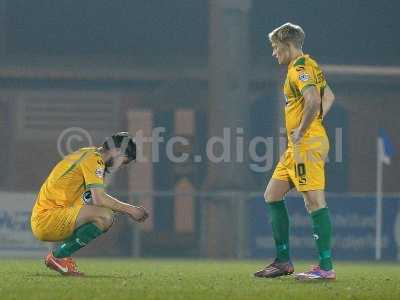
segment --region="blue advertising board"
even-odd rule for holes
[[[1,206],[0,207],[0,256],[5,255],[11,256],[35,256],[40,255],[48,249],[46,244],[35,239],[31,231],[30,222],[31,211],[36,197],[35,193],[23,193],[0,191]]]
[[[376,202],[374,197],[348,196],[337,195],[326,197],[331,214],[333,229],[333,256],[338,259],[358,260],[373,260],[375,256],[375,230],[376,226],[375,211]],[[286,201],[289,213],[291,229],[290,236],[291,257],[299,259],[315,259],[317,254],[312,234],[312,226],[310,217],[306,211],[302,197],[287,197]],[[249,205],[251,210],[250,247],[251,256],[257,258],[275,256],[275,248],[272,236],[271,226],[268,219],[266,205],[262,197],[254,199]],[[400,198],[385,198],[383,202],[383,235],[382,258],[386,260],[392,260],[398,257],[400,249]]]

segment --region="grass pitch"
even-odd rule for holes
[[[87,274],[84,278],[64,277],[46,268],[41,260],[19,259],[0,259],[0,299],[61,299],[105,299],[109,300],[126,299],[226,299],[333,299],[337,300],[344,299],[400,299],[400,264],[337,263],[335,267],[339,278],[334,282],[297,282],[291,277],[272,279],[259,279],[252,276],[253,272],[263,266],[266,262],[256,261],[220,261],[198,260],[159,260],[77,259],[79,268]],[[295,266],[297,272],[309,266],[298,262]]]

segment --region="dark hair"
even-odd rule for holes
[[[129,134],[128,132],[119,132],[109,137],[107,137],[103,144],[103,149],[107,150],[114,149],[114,148],[123,150],[125,155],[128,157],[128,162],[132,161],[136,159],[136,144],[134,140]]]

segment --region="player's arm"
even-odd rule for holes
[[[299,127],[295,129],[291,136],[292,142],[296,144],[300,141],[315,118],[320,111],[321,103],[322,100],[317,88],[317,80],[315,76],[315,71],[312,66],[304,65],[303,66],[299,66],[290,72],[289,75],[290,82],[300,91],[303,96],[304,100],[304,108],[302,118]]]
[[[302,119],[299,128],[300,133],[303,135],[307,130],[312,122],[315,118],[318,113],[319,113],[321,104],[321,98],[316,87],[312,85],[309,86],[303,89],[302,93],[304,98],[304,110]]]
[[[110,209],[116,212],[123,213],[129,215],[133,219],[140,222],[145,220],[148,215],[146,211],[143,207],[137,207],[120,201],[109,195],[105,191],[105,185],[104,179],[105,167],[104,163],[100,157],[95,155],[90,155],[85,159],[81,161],[80,166],[83,175],[86,189],[91,191],[92,204]]]
[[[132,204],[125,203],[118,200],[105,192],[104,188],[93,188],[90,189],[92,196],[93,205],[95,205],[111,209],[111,210],[129,215],[133,220],[140,222],[144,221],[148,216],[148,214],[144,208],[131,205]]]
[[[295,144],[302,138],[314,119],[320,111],[321,98],[315,85],[310,85],[301,90],[304,98],[304,107],[303,116],[299,127],[293,132],[292,136],[292,140]]]
[[[324,90],[324,94],[322,98],[323,117],[324,118],[331,108],[332,105],[335,100],[335,96],[331,88],[327,85],[326,86]]]

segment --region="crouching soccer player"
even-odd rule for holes
[[[123,166],[136,159],[136,144],[127,132],[120,132],[107,139],[101,147],[82,148],[75,152],[68,155],[54,167],[49,176],[42,186],[35,203],[31,218],[31,225],[34,236],[41,241],[62,242],[54,251],[50,251],[45,258],[45,265],[63,275],[83,275],[78,269],[71,255],[107,231],[113,225],[113,212],[124,213],[134,220],[140,222],[144,221],[148,216],[146,209],[121,202],[109,195],[105,192],[104,175],[118,170]]]
[[[277,255],[274,262],[253,275],[260,277],[272,278],[292,274],[294,270],[289,254],[289,218],[283,197],[294,186],[303,196],[306,207],[312,220],[315,241],[319,256],[319,265],[312,267],[310,271],[294,275],[299,280],[336,279],[336,274],[332,267],[331,248],[331,224],[330,217],[324,194],[325,181],[324,170],[324,164],[329,148],[328,138],[322,123],[323,118],[329,110],[334,100],[334,96],[325,79],[321,70],[315,61],[308,55],[303,54],[302,47],[305,35],[301,27],[287,23],[272,31],[269,35],[273,50],[273,54],[277,59],[279,64],[283,64],[288,66],[287,76],[284,85],[284,94],[286,99],[285,114],[286,129],[288,134],[288,147],[277,166],[267,186],[265,194]]]

